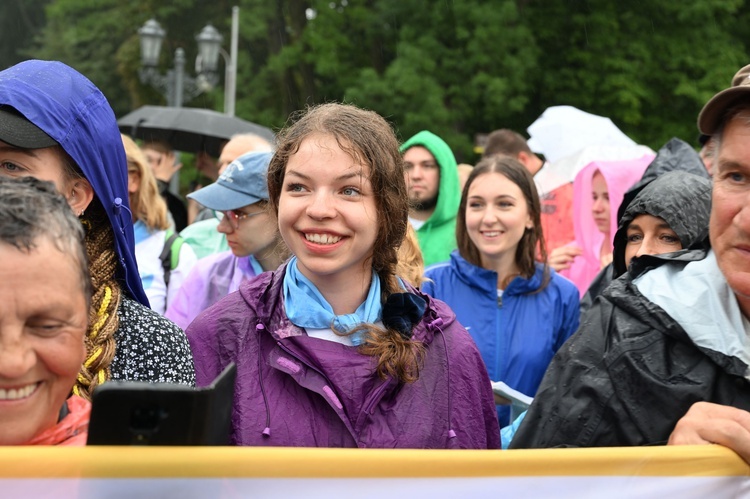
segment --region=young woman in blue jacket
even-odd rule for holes
[[[463,189],[457,220],[456,236],[459,248],[452,253],[450,261],[427,268],[422,290],[448,304],[476,342],[492,380],[504,382],[512,388],[533,397],[554,354],[579,326],[579,294],[574,284],[556,273],[545,264],[536,262],[537,249],[542,262],[547,260],[540,219],[540,202],[533,178],[523,165],[510,158],[490,158],[481,162],[473,169]],[[508,424],[510,410],[508,406],[498,406],[498,416],[501,427]]]

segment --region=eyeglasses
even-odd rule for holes
[[[235,230],[239,229],[239,225],[240,221],[264,213],[264,211],[259,211],[251,213],[247,213],[236,210],[228,210],[222,212],[229,221]]]

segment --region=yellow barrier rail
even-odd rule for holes
[[[519,450],[505,451],[330,449],[206,447],[98,447],[76,448],[46,447],[0,447],[0,480],[14,478],[211,478],[379,478],[595,476],[687,477],[750,476],[750,467],[733,452],[718,446]]]

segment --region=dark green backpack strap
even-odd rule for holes
[[[171,266],[171,270],[175,270],[179,264],[179,258],[182,245],[185,241],[179,234],[175,234],[176,237],[172,240],[171,245],[171,261],[170,259]]]
[[[159,257],[162,264],[165,285],[168,286],[170,278],[171,271],[175,269],[179,262],[179,255],[180,249],[184,241],[179,235],[170,229],[166,230],[166,237],[164,247]]]

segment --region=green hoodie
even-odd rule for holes
[[[420,146],[426,148],[433,156],[440,168],[440,179],[437,204],[435,210],[428,220],[416,232],[423,255],[425,266],[448,260],[452,250],[456,248],[456,217],[460,201],[459,179],[456,160],[448,144],[436,135],[428,131],[421,131],[405,142],[400,148],[402,154],[411,147]]]

